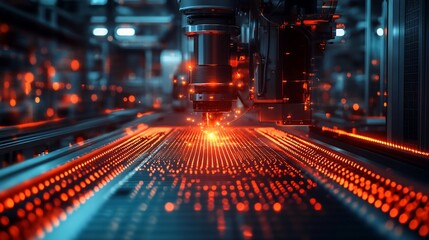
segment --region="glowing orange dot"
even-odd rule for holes
[[[360,110],[358,109],[360,108],[359,104],[355,103],[355,105],[354,103],[352,107],[354,111]]]
[[[322,209],[322,205],[320,203],[316,203],[314,206],[314,209],[317,211],[321,211]]]
[[[9,229],[9,231],[10,235],[14,238],[18,238],[20,234],[19,230],[17,226],[11,226]]]
[[[77,104],[79,102],[79,98],[77,94],[73,94],[70,96],[70,100],[72,104]]]
[[[129,102],[133,103],[134,101],[135,103],[135,97],[132,95],[131,94],[128,98]]]
[[[53,117],[54,115],[54,109],[52,108],[48,108],[46,111],[46,116],[49,117]]]
[[[194,206],[194,210],[197,211],[201,211],[202,207],[203,206],[199,203],[195,203]]]
[[[252,238],[253,234],[251,230],[250,229],[246,229],[244,230],[243,231],[243,237],[247,239],[250,238]]]
[[[1,214],[4,210],[4,207],[2,203],[0,203],[0,212]]]
[[[125,96],[123,99],[124,102],[127,102],[128,100],[127,96],[126,98]]]
[[[254,206],[255,211],[261,211],[262,209],[262,204],[260,203],[256,203]]]
[[[40,103],[40,97],[35,97],[35,101],[34,99],[35,103]]]
[[[34,77],[33,73],[29,72],[27,72],[26,74],[25,72],[24,79],[26,82],[32,82],[34,81]]]
[[[60,88],[60,83],[58,82],[53,82],[52,84],[52,88],[54,91],[58,91]]]
[[[407,214],[403,213],[405,214],[401,214],[399,218],[399,222],[403,224],[407,222],[409,218]]]
[[[97,94],[92,94],[91,97],[91,101],[95,102],[96,100],[97,102],[98,98]]]
[[[9,224],[9,218],[5,216],[1,217],[0,220],[1,224],[5,226]]]
[[[54,77],[56,73],[56,69],[52,66],[49,66],[48,69],[48,74],[50,77]]]
[[[22,209],[20,209],[17,211],[17,215],[21,218],[25,217],[25,211]]]
[[[15,107],[17,102],[16,101],[15,99],[10,99],[9,103],[11,107]]]
[[[280,203],[276,202],[275,204],[274,202],[273,209],[274,211],[279,212],[281,211],[282,207]]]
[[[68,200],[68,198],[67,194],[63,193],[62,193],[60,197],[63,202],[64,200],[64,202]]]
[[[244,203],[240,202],[236,205],[236,207],[237,211],[241,212],[245,211],[246,206],[245,205]]]
[[[74,59],[73,59],[70,64],[71,69],[74,71],[75,71],[79,70],[80,66],[80,64],[78,60]]]
[[[428,236],[429,232],[429,227],[426,225],[422,225],[424,226],[420,227],[419,231],[419,235],[422,237],[424,237]]]
[[[412,219],[414,220],[410,221],[409,226],[410,229],[413,230],[417,229],[419,223],[416,219]]]
[[[12,198],[7,198],[4,203],[5,207],[11,209],[9,208],[13,208],[14,206],[14,200],[13,202]]]
[[[175,207],[173,203],[169,202],[167,202],[164,207],[166,212],[171,212],[173,211]]]

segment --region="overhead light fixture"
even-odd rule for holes
[[[345,35],[345,30],[343,29],[336,29],[336,35],[337,37],[341,37]]]
[[[131,27],[120,27],[116,29],[116,34],[119,36],[134,36],[135,34],[135,29]]]
[[[380,35],[380,37],[384,35],[384,29],[380,27],[378,28],[377,28],[376,32],[379,37]]]
[[[94,28],[92,32],[94,36],[106,36],[108,33],[108,29],[104,27],[98,27]]]
[[[90,5],[106,5],[108,0],[90,0]]]

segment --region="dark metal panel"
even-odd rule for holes
[[[390,141],[403,141],[403,115],[403,98],[404,100],[403,92],[404,76],[403,71],[404,47],[404,12],[405,2],[401,0],[390,0],[388,3],[388,23],[387,62],[388,97],[387,118],[387,136]]]
[[[420,67],[419,76],[420,79],[419,86],[419,147],[424,150],[429,150],[429,87],[429,21],[429,3],[425,0],[421,0],[420,13],[420,26],[419,49],[420,47],[419,56],[420,60],[419,63]]]

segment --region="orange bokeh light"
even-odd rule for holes
[[[91,95],[91,101],[96,102],[98,99],[97,93],[96,95],[95,93]]]
[[[128,98],[129,102],[134,103],[135,102],[135,98],[134,95],[130,95]]]
[[[171,212],[173,211],[175,207],[173,203],[169,202],[167,202],[164,207],[166,212]]]
[[[52,88],[54,91],[58,91],[60,88],[60,83],[58,82],[53,82],[52,84]]]
[[[70,97],[70,102],[73,104],[77,104],[79,101],[79,96],[76,94],[72,94]]]
[[[11,107],[15,107],[17,103],[15,99],[14,100],[13,98],[9,100],[9,104]]]
[[[53,117],[54,115],[54,109],[52,108],[48,108],[46,111],[46,116],[49,117]]]
[[[74,71],[78,71],[80,67],[80,64],[78,60],[77,59],[73,59],[70,64],[71,69]]]

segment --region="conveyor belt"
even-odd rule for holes
[[[383,237],[388,238],[416,238],[428,236],[428,189],[382,171],[376,167],[344,154],[302,138],[271,128],[229,128],[204,131],[194,127],[174,128],[157,127],[135,132],[92,153],[79,158],[0,194],[0,208],[2,229],[0,238],[44,236],[54,239],[69,237],[80,239],[146,239],[151,239],[286,238],[371,239]],[[100,202],[90,202],[98,196]]]

